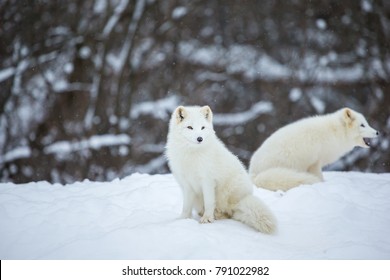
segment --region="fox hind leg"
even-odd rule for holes
[[[322,181],[323,181],[322,168],[321,163],[319,162],[317,162],[315,163],[308,168],[308,172],[311,174],[315,175],[316,176]]]
[[[306,172],[297,171],[292,169],[284,168],[271,168],[260,173],[252,176],[252,180],[255,185],[259,187],[275,191],[280,190],[285,191],[303,184],[312,184],[323,181],[319,177],[310,173]]]

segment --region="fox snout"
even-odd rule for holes
[[[374,138],[379,136],[379,131],[376,130],[372,128],[371,127],[369,132],[368,130],[365,134],[366,134],[365,137],[369,137]]]
[[[198,143],[200,143],[204,140],[203,139],[202,137],[198,137],[197,140]]]

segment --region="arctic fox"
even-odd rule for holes
[[[244,223],[263,233],[271,233],[275,231],[276,225],[274,217],[262,201],[253,195],[253,186],[246,170],[237,157],[233,155],[217,137],[213,128],[212,119],[212,112],[209,106],[200,107],[196,106],[184,107],[179,105],[173,113],[169,125],[166,149],[168,164],[175,178],[181,187],[183,195],[183,203],[182,218],[190,218],[194,207],[199,214],[201,223],[207,223],[212,222],[216,219],[231,218]]]
[[[287,190],[302,184],[312,184],[318,182],[323,181],[322,171],[322,167],[331,163],[337,160],[356,146],[368,148],[370,145],[369,138],[377,137],[379,133],[370,127],[363,115],[348,108],[344,108],[333,113],[321,116],[310,117],[300,120],[281,128],[271,135],[255,152],[250,161],[249,172],[252,180],[256,186],[272,190]]]

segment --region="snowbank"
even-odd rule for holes
[[[285,193],[256,189],[255,193],[273,210],[279,221],[279,230],[275,235],[267,236],[233,220],[219,220],[212,224],[199,224],[197,219],[177,219],[181,209],[181,192],[172,175],[145,175],[137,174],[105,183],[85,181],[63,186],[44,182],[17,185],[10,183],[0,184],[0,259],[274,259],[390,259],[390,174],[376,174],[325,172],[326,182],[310,186],[302,186]]]

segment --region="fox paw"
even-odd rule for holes
[[[190,219],[191,218],[191,214],[186,213],[182,213],[179,218],[180,219]]]
[[[203,215],[200,220],[200,223],[210,223],[214,222],[214,218],[213,216]]]

